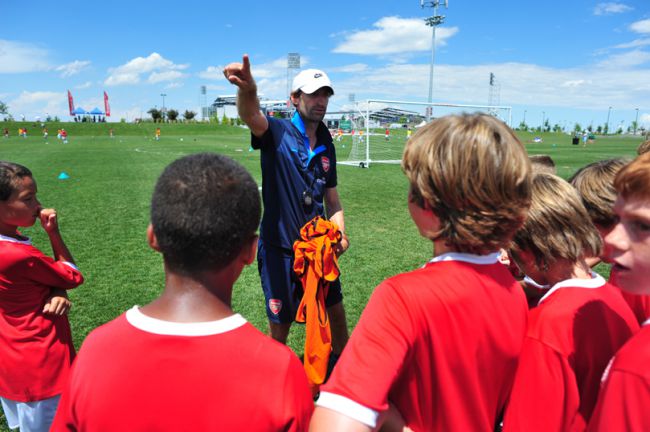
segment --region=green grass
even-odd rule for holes
[[[43,140],[40,130],[29,125],[30,136],[26,139],[15,137],[19,124],[9,124],[12,135],[10,139],[0,139],[0,159],[23,163],[34,172],[41,202],[58,210],[62,233],[87,281],[69,294],[73,304],[70,317],[75,344],[78,348],[86,335],[94,328],[114,318],[135,304],[145,305],[160,293],[164,277],[161,257],[147,247],[145,237],[151,193],[157,177],[168,163],[181,156],[197,152],[212,151],[228,155],[242,163],[260,184],[259,152],[249,152],[249,132],[240,128],[200,124],[188,125],[162,125],[162,139],[157,142],[153,140],[154,124],[64,124],[70,135],[68,145],[55,140],[57,125],[49,123],[49,140]],[[375,164],[369,170],[339,165],[339,191],[345,210],[346,225],[352,246],[340,261],[349,328],[353,329],[374,287],[386,277],[421,266],[432,256],[432,244],[420,237],[409,217],[406,202],[407,182],[398,165]],[[595,143],[585,148],[571,145],[568,135],[543,134],[544,143],[526,143],[529,154],[550,154],[558,166],[558,173],[565,178],[587,163],[606,158],[634,155],[640,139],[619,137],[598,138]],[[245,269],[234,290],[233,308],[261,330],[266,332],[264,301],[255,264]],[[41,250],[50,253],[49,241],[39,226],[24,230]],[[399,131],[391,134],[390,154],[399,160],[406,135]],[[294,326],[289,339],[289,346],[300,354],[304,340],[302,327]],[[351,146],[349,141],[338,144],[339,160],[346,159]],[[58,174],[64,171],[70,175],[70,180],[57,180]],[[531,142],[531,135],[522,134],[523,142]],[[115,138],[108,138],[109,127],[114,128]],[[374,137],[381,145],[384,138]]]

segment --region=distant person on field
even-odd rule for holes
[[[30,170],[23,166],[10,162],[0,161],[0,400],[10,429],[20,428],[21,432],[48,431],[67,380],[71,363],[75,354],[67,315],[70,305],[65,290],[77,287],[83,282],[83,278],[61,236],[56,211],[52,209],[43,209],[37,198],[37,187]],[[54,255],[52,259],[33,246],[29,238],[19,233],[18,228],[31,226],[38,220],[48,236]]]
[[[109,136],[110,138],[114,138],[114,132],[113,128],[110,128],[109,131]]]
[[[64,129],[62,129],[61,132],[61,138],[64,144],[67,144],[68,142],[68,134],[66,130]]]
[[[617,222],[604,238],[606,260],[612,264],[612,275],[621,289],[635,295],[650,296],[650,202],[650,153],[639,156],[631,163],[620,170],[613,184],[618,194],[614,208],[617,218]],[[641,330],[624,345],[616,354],[610,366],[604,375],[602,387],[597,405],[588,428],[589,431],[650,431],[650,416],[648,412],[650,405],[650,318],[643,323]]]
[[[533,177],[532,204],[524,225],[516,234],[511,244],[510,255],[524,272],[538,282],[552,286],[528,316],[528,329],[504,421],[503,431],[547,432],[584,430],[596,403],[601,377],[611,357],[638,329],[638,323],[619,290],[591,270],[584,258],[601,254],[601,240],[584,207],[576,190],[562,178],[548,174],[538,174]]]
[[[156,127],[155,136],[155,140],[158,141],[160,140],[161,130],[159,127],[157,129]]]
[[[520,287],[504,266],[498,262],[499,249],[507,246],[513,234],[523,224],[530,201],[530,163],[524,147],[512,131],[497,118],[481,114],[440,117],[421,128],[406,144],[402,165],[409,182],[408,208],[419,233],[433,242],[433,258],[421,268],[387,279],[375,289],[330,380],[323,387],[311,425],[312,431],[369,431],[378,425],[391,404],[401,415],[404,424],[415,431],[491,431],[497,424],[509,396],[526,330],[527,304]],[[400,419],[389,415],[389,421]]]
[[[48,130],[45,126],[43,129],[43,138],[46,139],[48,138]]]
[[[244,54],[242,63],[230,63],[224,70],[224,76],[237,87],[237,104],[239,115],[252,131],[251,144],[254,149],[260,149],[262,174],[264,213],[262,220],[258,256],[258,267],[265,299],[271,337],[285,344],[302,296],[302,287],[293,272],[293,243],[300,238],[300,228],[316,216],[325,216],[339,227],[342,236],[336,251],[338,256],[347,250],[349,243],[345,231],[344,211],[338,193],[337,163],[335,147],[323,121],[331,96],[335,93],[326,72],[314,69],[304,70],[294,77],[290,98],[296,110],[290,119],[275,119],[261,113],[257,93],[257,85],[252,75],[248,56]],[[327,311],[331,325],[333,362],[339,356],[348,340],[348,333],[340,281],[338,279],[330,284],[326,300]]]
[[[637,149],[637,154],[640,155],[650,151],[650,140],[647,140],[642,143],[641,143]]]
[[[3,134],[4,138],[9,138],[9,130],[6,126],[3,131]]]
[[[390,130],[391,129],[387,128],[385,130],[385,140],[388,141],[390,140]]]
[[[164,171],[156,183],[151,204],[151,222],[147,230],[147,239],[151,248],[162,254],[165,273],[164,290],[158,298],[143,307],[135,306],[119,317],[93,331],[84,341],[56,416],[52,431],[186,431],[306,431],[313,406],[305,374],[299,360],[291,350],[264,335],[231,309],[232,288],[244,268],[254,262],[261,209],[257,184],[246,170],[230,158],[212,153],[204,153],[184,157],[173,162]]]

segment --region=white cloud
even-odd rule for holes
[[[597,4],[593,12],[595,16],[596,15],[607,15],[627,12],[633,10],[633,8],[627,5],[622,3],[607,2],[605,3],[601,3]]]
[[[644,19],[646,20],[642,20],[632,23],[630,26],[630,30],[631,30],[637,33],[648,34],[650,34],[650,19]]]
[[[573,87],[571,88],[579,87],[592,84],[591,81],[582,79],[577,79],[579,80],[569,80],[564,82],[560,84],[560,86],[565,87]]]
[[[639,116],[639,125],[643,126],[647,128],[650,128],[650,113],[645,113]]]
[[[47,115],[63,117],[68,115],[67,102],[67,97],[65,93],[41,91],[31,92],[22,91],[19,96],[12,100],[6,101],[10,112],[16,119],[24,114],[29,121],[38,116],[44,119]]]
[[[600,66],[610,68],[623,68],[636,66],[644,64],[650,61],[650,52],[639,50],[633,50],[631,51],[620,54],[613,55],[606,59],[600,62]]]
[[[5,40],[0,39],[0,73],[23,73],[49,70],[51,66],[48,60],[49,55],[48,51],[35,45],[27,43]]]
[[[186,75],[182,73],[174,70],[159,72],[155,72],[151,73],[147,81],[152,84],[165,81],[171,81],[182,78]]]
[[[171,82],[165,86],[165,89],[170,89],[179,88],[184,86],[184,83],[180,82]]]
[[[614,46],[614,48],[621,49],[638,48],[650,45],[650,38],[644,38],[640,39],[637,39],[627,43],[621,44]]]
[[[336,72],[349,73],[359,73],[364,71],[368,69],[368,65],[363,63],[356,63],[343,66],[333,68],[329,68],[327,72],[332,73]]]
[[[206,79],[215,80],[220,79],[224,77],[223,72],[223,67],[219,66],[209,66],[205,71],[199,72],[198,76],[201,78]]]
[[[348,35],[343,42],[334,48],[333,52],[338,53],[374,55],[401,54],[411,52],[431,50],[431,28],[426,25],[423,19],[415,18],[383,17],[372,25],[377,29],[356,31]],[[458,27],[436,27],[436,46],[444,46],[447,40],[458,32]]]
[[[91,87],[93,83],[90,81],[88,81],[84,83],[79,85],[75,86],[75,89],[84,89],[89,88]]]
[[[104,85],[111,86],[133,84],[139,83],[141,79],[141,75],[152,72],[149,78],[150,83],[162,81],[167,79],[158,79],[159,73],[162,77],[166,73],[173,71],[184,70],[190,66],[186,64],[175,64],[171,61],[164,58],[159,54],[154,52],[147,57],[137,57],[122,65],[109,70],[110,76],[104,81]]]
[[[92,63],[89,61],[82,61],[76,60],[73,62],[61,65],[55,68],[56,71],[61,72],[60,76],[64,78],[72,76],[77,74],[88,67]]]

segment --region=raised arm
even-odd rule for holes
[[[240,117],[248,126],[254,136],[261,138],[268,128],[268,121],[260,110],[256,84],[251,73],[249,58],[247,54],[243,55],[242,63],[234,62],[226,66],[223,71],[224,75],[229,82],[238,87],[237,98],[237,103],[238,113]]]
[[[40,218],[41,224],[48,235],[50,240],[55,260],[68,262],[74,264],[74,260],[70,252],[64,242],[60,233],[58,225],[57,215],[55,209],[42,209],[40,213]]]

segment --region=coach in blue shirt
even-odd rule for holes
[[[285,344],[303,289],[292,273],[294,241],[299,240],[299,229],[315,216],[324,214],[345,233],[344,215],[337,190],[336,154],[330,133],[322,121],[326,113],[329,99],[334,93],[330,80],[324,72],[314,69],[303,70],[293,80],[291,100],[296,109],[291,119],[280,119],[264,116],[260,110],[256,84],[252,76],[248,56],[244,54],[242,63],[230,63],[223,71],[226,78],[238,87],[237,100],[238,114],[251,130],[253,148],[261,150],[262,192],[264,206],[258,250],[258,266],[266,301],[266,307],[272,337]],[[331,284],[326,302],[332,330],[332,349],[334,354],[340,354],[348,338],[348,334],[339,280]],[[336,253],[342,254],[350,245],[344,233]]]

